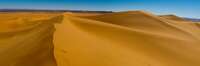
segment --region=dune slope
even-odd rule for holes
[[[159,16],[149,13],[142,11],[127,11],[129,12],[105,13],[107,14],[97,13],[63,13],[65,14],[59,13],[28,13],[24,12],[12,13],[0,13],[0,66],[200,66],[200,30],[200,23],[188,21],[178,17],[174,16]]]
[[[64,14],[64,18],[63,23],[56,25],[56,31],[54,35],[54,44],[55,48],[54,50],[56,59],[59,66],[199,66],[200,56],[199,58],[200,53],[200,49],[199,31],[192,30],[193,28],[200,29],[195,25],[191,24],[181,23],[177,21],[174,21],[159,17],[145,12],[139,11],[133,11],[129,12],[124,12],[107,14],[88,16],[76,16],[68,13]]]
[[[190,21],[185,19],[184,19],[175,15],[162,15],[159,17],[166,18],[171,20],[180,21]]]
[[[50,15],[41,14],[23,13],[8,13],[10,14],[5,13],[1,13],[0,16],[0,59],[0,66],[56,66],[55,57],[54,59],[53,52],[53,34],[55,29],[54,27],[54,23],[60,21],[61,16],[55,15],[50,16]]]

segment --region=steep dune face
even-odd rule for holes
[[[191,30],[194,28],[199,29],[197,25],[191,24],[181,23],[177,21],[174,21],[163,18],[147,13],[139,11],[133,11],[131,12],[124,12],[108,14],[89,16],[77,16],[70,14],[64,14],[64,18],[63,23],[56,25],[56,31],[54,35],[54,44],[55,48],[54,51],[58,66],[199,66],[200,56],[199,58],[200,52],[200,42],[199,38],[200,36],[199,31]]]
[[[0,59],[0,66],[56,66],[55,60],[53,54],[53,34],[55,29],[54,27],[54,23],[60,21],[61,16],[40,14],[25,13],[14,13],[10,14],[5,13],[1,13],[0,16]]]
[[[198,37],[196,38],[200,38],[199,34],[200,36],[200,32],[198,31],[199,29],[198,22],[194,22],[187,20],[184,19],[180,17],[173,15],[164,15],[159,17],[164,18],[172,21],[169,22],[172,23],[182,28],[182,29],[186,29],[183,31],[187,31],[189,33],[194,33],[192,34]]]

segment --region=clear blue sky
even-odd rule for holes
[[[23,9],[62,9],[79,10],[100,10],[105,11],[103,10],[112,11],[118,11],[135,10],[143,10],[152,12],[156,14],[175,14],[179,16],[187,17],[191,17],[200,18],[200,0],[0,0],[0,9],[12,9],[10,8],[18,9],[16,8]]]

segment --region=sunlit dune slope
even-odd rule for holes
[[[200,56],[199,58],[200,52],[200,36],[199,27],[197,24],[189,23],[181,23],[177,21],[170,20],[148,13],[140,11],[132,11],[128,12],[123,12],[107,14],[90,16],[76,16],[72,14],[64,13],[64,19],[62,23],[56,25],[56,31],[54,37],[54,48],[55,56],[58,66],[200,66]]]

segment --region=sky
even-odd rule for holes
[[[0,0],[0,9],[52,9],[57,10],[55,9],[64,10],[62,9],[71,10],[83,10],[102,11],[119,11],[136,10],[142,10],[154,13],[155,14],[163,15],[166,14],[174,14],[182,17],[199,18],[200,18],[200,0]]]

